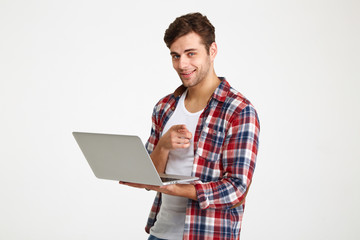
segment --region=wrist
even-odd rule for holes
[[[174,190],[176,194],[175,195],[188,198],[193,200],[197,201],[197,195],[196,190],[194,185],[190,184],[175,184],[176,188]]]
[[[158,154],[164,155],[164,154],[168,155],[170,151],[170,149],[166,148],[166,145],[160,140],[157,145],[155,149],[156,150],[160,153]]]

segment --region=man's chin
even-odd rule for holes
[[[185,81],[182,79],[181,79],[183,86],[189,88],[187,87],[191,87],[194,85],[190,82],[185,80]]]
[[[190,82],[184,82],[183,80],[183,86],[187,88],[195,87],[198,83]]]

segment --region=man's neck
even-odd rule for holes
[[[188,88],[188,92],[185,101],[185,105],[188,111],[192,112],[196,112],[202,109],[206,106],[210,99],[213,93],[221,82],[220,80],[217,76],[214,71],[208,77],[195,86],[194,87],[190,87]]]

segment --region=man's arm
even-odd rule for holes
[[[195,184],[199,204],[202,209],[211,208],[230,208],[242,204],[245,198],[251,182],[255,165],[257,153],[259,130],[260,128],[256,111],[251,105],[248,105],[230,121],[231,126],[229,127],[225,141],[222,148],[222,163],[224,175],[222,178],[216,181]]]
[[[160,138],[152,152],[150,156],[159,174],[160,173],[164,173],[165,171],[169,153],[173,149],[186,148],[190,147],[190,140],[192,136],[191,132],[187,129],[185,125],[174,125]],[[190,184],[175,184],[163,186],[156,186],[140,184],[120,182],[120,184],[138,188],[144,188],[150,190],[152,190],[171,195],[184,197],[190,199],[197,200],[196,191],[194,186]],[[155,128],[151,131],[155,132]]]
[[[159,192],[170,195],[183,197],[191,199],[197,201],[196,189],[195,189],[194,185],[190,184],[173,184],[162,186],[158,186],[139,184],[134,183],[118,182],[121,184],[137,188],[142,188]]]
[[[174,125],[160,138],[158,143],[153,151],[150,156],[159,174],[160,173],[164,173],[166,166],[170,150],[190,147],[190,139],[192,138],[192,134],[188,130],[185,125]]]
[[[214,182],[198,183],[194,185],[188,184],[177,184],[158,187],[156,186],[128,183],[122,183],[129,186],[148,189],[175,196],[180,196],[199,201],[200,207],[204,209],[209,208],[233,208],[241,205],[244,201],[250,186],[254,169],[257,152],[259,129],[259,124],[256,112],[254,108],[251,106],[242,110],[241,115],[236,118],[232,122],[227,134],[228,135],[223,147],[223,160],[224,171],[228,174],[218,181]],[[159,155],[154,155],[153,162],[155,158]],[[163,165],[164,169],[166,164]]]

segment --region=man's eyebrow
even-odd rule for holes
[[[190,48],[192,49],[186,49],[184,52],[184,53],[196,51],[198,50],[195,48]],[[175,52],[170,52],[170,55],[179,55],[179,53]]]
[[[190,52],[197,51],[197,49],[193,48],[189,49],[187,49],[183,52],[187,53],[185,52]]]

